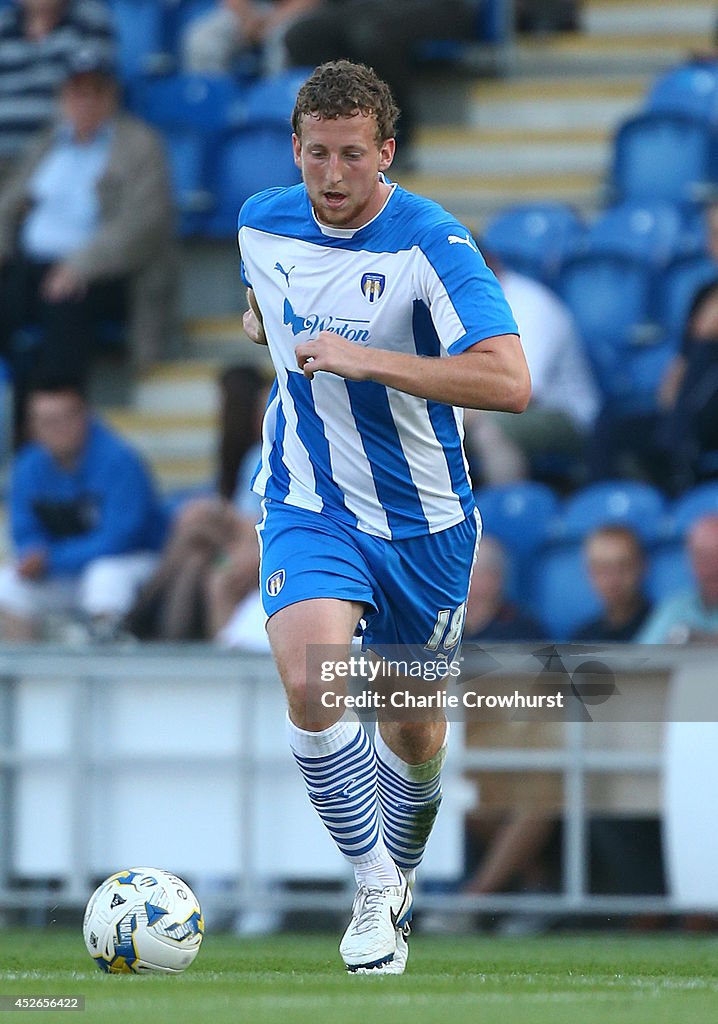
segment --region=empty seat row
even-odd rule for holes
[[[307,73],[300,69],[253,82],[239,83],[230,76],[174,75],[138,76],[127,88],[128,107],[160,130],[165,140],[177,205],[180,213],[180,228],[183,235],[199,234],[214,237],[232,236],[235,232],[238,210],[248,196],[267,187],[290,185],[299,180],[299,173],[294,164],[291,144],[290,117],[298,90]]]
[[[704,213],[667,203],[627,203],[605,210],[590,226],[584,223],[570,207],[560,204],[519,205],[501,212],[489,222],[483,236],[484,246],[511,267],[544,280],[557,290],[571,310],[603,394],[614,408],[640,412],[655,410],[657,389],[667,366],[680,348],[691,304],[699,288],[718,278],[718,267],[706,254]]]
[[[650,201],[619,202],[600,212],[589,224],[569,205],[558,202],[514,204],[503,209],[489,220],[482,235],[483,246],[511,267],[554,286],[566,261],[576,256],[603,254],[633,257],[660,268],[676,260],[705,254],[707,241],[703,206],[683,205],[664,200]]]

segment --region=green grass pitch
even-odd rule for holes
[[[96,970],[86,953],[79,932],[52,929],[0,931],[0,995],[84,995],[87,1003],[85,1012],[14,1012],[0,1017],[10,1022],[71,1020],[79,1024],[245,1024],[441,1024],[607,1024],[714,1024],[718,1019],[718,939],[701,937],[657,937],[560,935],[529,940],[413,937],[408,970],[404,977],[350,977],[344,973],[337,954],[337,936],[283,935],[259,940],[208,935],[193,967],[178,977],[105,976]]]

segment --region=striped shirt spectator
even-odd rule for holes
[[[114,36],[109,7],[101,0],[54,0],[54,8],[46,0],[39,8],[37,0],[16,0],[0,11],[0,161],[5,163],[18,155],[28,140],[53,118],[59,85],[66,78],[69,59],[78,46],[89,43],[110,57],[114,55]]]

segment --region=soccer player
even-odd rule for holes
[[[529,402],[530,380],[514,320],[498,285],[465,227],[437,205],[400,188],[385,177],[395,152],[396,107],[386,84],[369,68],[343,60],[320,65],[300,90],[292,116],[294,156],[304,183],[260,193],[247,200],[239,215],[239,242],[250,304],[244,323],[250,339],[268,345],[278,377],[264,417],[262,461],[253,486],[265,499],[260,526],[261,586],[273,654],[287,694],[289,740],[315,809],[356,874],[357,893],[340,952],[349,972],[402,974],[407,957],[413,881],[441,799],[440,771],[445,757],[447,725],[442,714],[429,721],[380,721],[373,744],[358,720],[316,698],[321,690],[341,691],[341,680],[322,684],[305,653],[309,644],[331,645],[347,650],[361,620],[365,648],[402,644],[451,660],[458,648],[479,527],[462,447],[462,407],[521,412]]]

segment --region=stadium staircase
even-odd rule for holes
[[[425,125],[420,136],[415,170],[398,176],[402,184],[433,197],[479,230],[490,213],[511,202],[542,199],[567,201],[589,214],[604,203],[603,181],[609,164],[612,135],[620,121],[636,111],[654,74],[682,61],[689,52],[707,49],[712,37],[715,3],[684,0],[584,0],[582,32],[519,39],[509,57],[510,75],[492,79],[433,74],[421,92]],[[212,479],[215,449],[216,374],[223,364],[262,359],[264,354],[245,340],[241,330],[242,290],[238,281],[236,251],[231,242],[185,242],[183,301],[184,339],[175,357],[149,370],[134,386],[128,403],[107,410],[110,419],[148,455],[166,492],[199,485]]]

